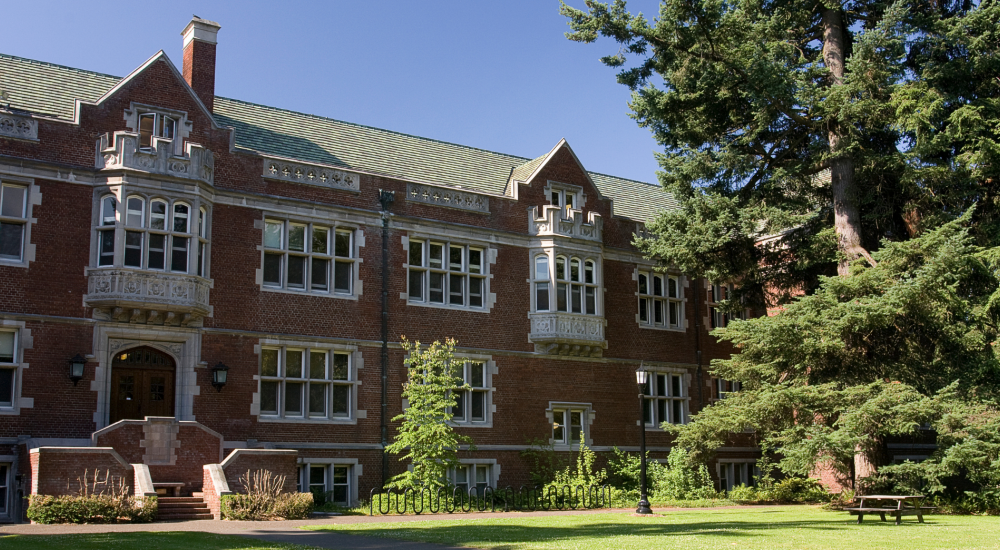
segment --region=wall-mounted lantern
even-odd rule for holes
[[[76,354],[73,358],[69,360],[70,369],[69,370],[69,377],[73,382],[75,387],[82,378],[83,380],[86,360],[81,354]]]
[[[216,388],[218,392],[221,392],[222,387],[227,384],[227,376],[229,367],[220,362],[212,368],[212,385]]]

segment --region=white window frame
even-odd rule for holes
[[[742,383],[737,381],[732,381],[716,377],[711,377],[712,391],[712,401],[719,401],[727,398],[731,394],[742,390]]]
[[[684,372],[648,369],[649,373],[647,384],[643,390],[644,397],[643,404],[643,420],[646,430],[661,430],[660,426],[665,422],[673,424],[685,424],[689,422],[690,390],[690,375]],[[678,387],[680,391],[680,395],[675,395]],[[679,411],[680,421],[676,418]]]
[[[0,179],[0,226],[19,226],[21,230],[19,249],[17,257],[0,257],[0,265],[27,267],[30,261],[34,261],[34,246],[31,242],[30,237],[31,229],[36,220],[32,218],[32,207],[40,198],[37,187],[31,183],[7,179]],[[16,205],[10,198],[15,188],[23,191],[19,214],[11,215],[11,205]],[[4,213],[3,206],[7,206],[8,211]]]
[[[0,405],[0,415],[19,415],[22,408],[33,408],[34,399],[30,397],[24,397],[22,393],[24,372],[30,365],[23,361],[23,353],[25,349],[31,349],[31,331],[25,327],[25,322],[4,319],[0,319],[0,333],[13,333],[13,356],[11,361],[0,362],[0,369],[11,372],[11,404]]]
[[[197,275],[206,279],[209,274],[210,242],[209,235],[211,210],[209,206],[184,198],[171,198],[156,194],[122,190],[118,193],[106,192],[98,194],[93,232],[95,254],[91,265],[98,268],[115,267],[169,273]],[[179,258],[183,249],[183,269],[174,269],[175,255]],[[154,212],[154,205],[164,205],[162,216]],[[204,254],[203,263],[199,266],[195,256],[198,252]],[[138,258],[129,259],[129,251],[138,249]],[[182,214],[181,208],[186,208],[186,214]],[[160,240],[154,249],[154,240]],[[152,261],[158,255],[160,262]],[[110,254],[106,253],[109,244]],[[156,249],[160,254],[153,254]]]
[[[485,246],[457,240],[419,236],[409,236],[404,240],[405,250],[406,290],[402,295],[409,305],[455,309],[478,312],[487,312],[492,308],[493,297],[490,293],[490,266],[494,257],[491,249]],[[431,279],[436,276],[441,277],[441,301],[432,301],[431,292]],[[460,249],[461,263],[459,268],[455,269],[451,260],[453,249]],[[474,281],[479,281],[478,305],[472,305],[473,292],[471,287]],[[441,253],[440,263],[435,265],[430,255],[433,247],[440,247]],[[470,258],[477,251],[479,258],[478,271],[472,269]],[[460,292],[455,292],[455,281],[460,281],[462,288]],[[454,303],[457,296],[461,303]]]
[[[133,102],[124,113],[127,128],[136,135],[136,148],[139,153],[149,154],[159,150],[161,143],[169,144],[169,153],[173,156],[181,156],[185,155],[184,146],[185,140],[189,137],[193,126],[185,111],[179,111],[161,107]],[[143,116],[153,115],[154,119],[154,126],[149,145],[145,146],[141,144],[142,136],[141,121]],[[167,119],[172,119],[174,123],[174,130],[172,138],[165,136],[161,128],[161,122]]]
[[[636,316],[639,326],[643,328],[677,331],[685,331],[686,327],[684,285],[685,280],[682,276],[674,274],[660,273],[650,270],[637,270],[636,276],[638,287],[637,293],[638,299],[638,311]],[[656,319],[656,314],[659,310],[661,316],[659,323]],[[671,292],[671,284],[673,288],[673,296]],[[659,289],[656,288],[659,281]],[[673,311],[674,317],[670,317]]]
[[[578,450],[581,442],[588,446],[592,446],[591,427],[595,417],[595,413],[591,403],[568,402],[550,402],[545,412],[548,421],[550,434],[549,443],[556,450]],[[581,421],[581,435],[580,442],[571,442],[571,432],[572,426],[567,424],[570,420],[571,412],[579,412]],[[563,427],[563,437],[558,441],[555,436],[556,423]]]
[[[464,415],[460,417],[452,416],[451,424],[458,427],[493,428],[493,416],[495,412],[495,406],[493,402],[493,395],[496,390],[493,381],[493,377],[496,372],[496,365],[491,356],[463,354],[455,354],[455,359],[463,361],[462,369],[464,382],[471,385],[471,371],[477,365],[481,365],[484,372],[483,386],[473,386],[472,389],[462,391],[463,397],[460,405],[464,410]],[[484,405],[484,418],[480,420],[472,420],[472,399],[474,394],[483,395]]]
[[[347,479],[346,484],[337,483],[336,485],[347,485],[347,499],[346,504],[337,504],[349,507],[357,505],[358,501],[358,479],[361,475],[363,467],[355,458],[320,458],[304,457],[298,459],[297,482],[297,488],[299,492],[308,492],[312,486],[309,482],[310,467],[324,467],[324,492],[330,492],[334,490],[334,469],[339,468],[347,468]]]
[[[584,253],[551,249],[544,249],[530,254],[530,272],[531,294],[530,301],[533,312],[546,312],[599,317],[603,316],[603,270],[600,258]],[[548,277],[544,278],[540,271],[539,261],[542,257],[546,257]],[[579,292],[580,300],[580,311],[574,311],[573,297],[575,292]],[[545,285],[548,304],[543,302],[540,290],[541,285]],[[579,264],[576,278],[572,275],[574,262]],[[588,292],[593,296],[593,311],[589,310],[591,305],[588,300]],[[565,309],[560,309],[560,296],[564,299]]]
[[[359,418],[365,418],[364,411],[357,410],[360,381],[359,373],[361,358],[355,347],[301,342],[265,342],[258,345],[258,371],[254,378],[258,381],[257,391],[254,395],[251,412],[261,422],[317,423],[324,424],[355,424]],[[312,386],[323,386],[324,390],[323,412],[311,412],[310,407]],[[298,385],[300,409],[298,413],[286,411],[289,383]],[[312,378],[311,371],[313,353],[326,354],[324,378]],[[301,353],[301,371],[298,377],[288,375],[288,351]],[[334,412],[334,398],[338,388],[347,388],[347,413]],[[333,379],[337,356],[346,357],[347,379]],[[265,385],[275,384],[274,405],[276,410],[264,409]],[[265,361],[269,362],[272,352],[277,352],[276,375],[264,374]]]
[[[724,312],[721,308],[723,302],[730,299],[735,286],[728,284],[717,284],[709,283],[707,291],[707,297],[709,329],[724,328],[728,325],[729,321],[735,319],[740,320],[748,318],[748,312],[744,309],[735,312]]]
[[[756,485],[756,478],[760,476],[760,471],[756,464],[757,459],[719,459],[716,464],[716,471],[719,482],[719,490],[727,492],[740,485],[744,485],[752,487]],[[736,477],[740,478],[740,483],[735,485]]]
[[[0,517],[10,518],[12,511],[12,506],[14,493],[13,480],[13,469],[14,465],[12,457],[0,456]]]
[[[146,111],[138,114],[136,130],[139,136],[137,144],[140,151],[146,152],[150,152],[156,148],[156,142],[159,140],[164,140],[172,143],[176,138],[180,122],[176,116],[154,111]],[[153,119],[152,129],[147,133],[143,131],[142,122],[146,119]],[[143,134],[149,135],[149,143],[143,146]],[[166,128],[170,128],[170,132],[165,132]]]
[[[325,224],[266,216],[263,222],[260,277],[259,282],[262,290],[354,299],[360,294],[359,267],[359,237],[360,231],[357,227],[337,224]],[[292,257],[302,262],[302,287],[294,286],[288,281]],[[314,262],[325,262],[326,289],[320,287],[315,279]],[[296,250],[291,247],[290,237],[295,230],[303,230],[303,250]],[[313,241],[315,232],[326,232],[326,249],[321,251],[317,250]],[[347,269],[348,288],[337,289],[337,274],[339,269]],[[276,262],[279,275],[279,281],[268,280],[268,262]],[[343,248],[338,247],[338,239],[342,236],[348,238],[347,255],[341,255]],[[273,239],[269,239],[272,227],[279,227],[277,247]]]
[[[582,211],[585,203],[586,197],[581,186],[566,184],[549,180],[546,186],[543,190],[545,198],[548,204],[559,208],[563,219],[568,218],[571,211]]]
[[[495,459],[460,459],[458,465],[449,469],[448,475],[449,481],[453,487],[458,488],[468,494],[471,487],[478,489],[471,494],[479,497],[484,497],[485,487],[489,487],[496,492],[500,468]],[[485,472],[485,481],[480,483],[476,477],[479,472]],[[484,486],[483,490],[479,490],[480,485]]]

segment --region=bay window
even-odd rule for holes
[[[594,259],[560,255],[555,255],[553,269],[550,270],[550,257],[546,254],[539,254],[534,257],[532,272],[535,312],[552,311],[591,315],[598,315],[598,270],[597,263]]]

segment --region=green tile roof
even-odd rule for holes
[[[265,154],[383,174],[413,181],[454,186],[495,194],[503,194],[513,168],[515,180],[527,177],[547,156],[530,159],[405,134],[221,97],[215,97],[215,118],[220,125],[235,127],[236,147]],[[95,101],[120,81],[118,77],[0,54],[0,88],[8,92],[11,107],[63,119],[73,119],[75,99]],[[614,200],[615,215],[642,221],[652,218],[657,211],[677,208],[676,201],[659,186],[592,172],[591,176],[601,193]]]

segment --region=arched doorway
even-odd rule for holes
[[[174,396],[175,364],[172,358],[165,353],[149,347],[139,347],[122,352],[115,356],[112,362],[112,370],[109,424],[125,419],[142,419],[146,416],[174,416]]]

